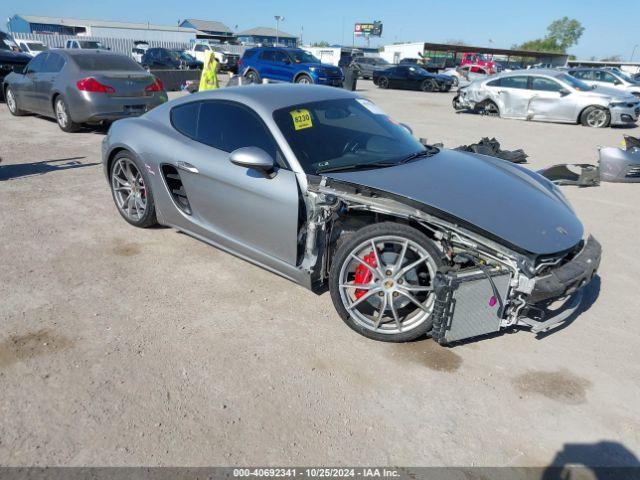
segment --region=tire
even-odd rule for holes
[[[384,77],[379,77],[377,84],[379,88],[384,89],[388,89],[389,87],[389,82],[388,78],[383,76]]]
[[[442,255],[431,240],[421,232],[407,225],[390,222],[383,222],[364,227],[354,233],[340,244],[333,259],[329,279],[331,297],[338,314],[351,329],[368,338],[388,342],[405,342],[414,340],[427,334],[433,326],[432,314],[434,302],[433,292],[429,291],[433,276],[438,268],[444,265]],[[413,300],[423,306],[418,307]],[[370,270],[377,271],[375,276]],[[374,254],[373,245],[377,248]],[[413,263],[417,265],[409,269]]]
[[[609,110],[603,107],[595,106],[590,106],[585,109],[580,116],[580,123],[585,126],[593,128],[605,128],[609,126],[611,121],[611,115]]]
[[[452,76],[453,83],[452,86],[454,87],[458,87],[459,85],[459,80],[457,76]]]
[[[261,79],[259,73],[254,70],[250,70],[245,73],[244,77],[249,80],[253,83],[257,83],[257,84],[261,83]]]
[[[76,132],[80,129],[81,125],[72,121],[68,106],[61,94],[55,98],[54,103],[54,111],[56,120],[61,130],[68,133],[72,133]]]
[[[430,79],[427,79],[422,82],[420,87],[421,91],[426,92],[433,92],[439,90],[438,86],[434,80]]]
[[[20,109],[19,106],[18,101],[11,87],[7,87],[5,94],[5,101],[10,113],[14,116],[21,116],[26,114],[26,112]]]
[[[464,108],[460,103],[459,98],[459,94],[453,98],[452,103],[454,110],[459,111],[464,109]]]
[[[299,75],[295,80],[295,84],[314,84],[313,79],[309,76],[305,74],[301,74],[303,75]]]
[[[147,172],[129,152],[124,151],[117,154],[110,165],[109,174],[109,180],[113,199],[119,213],[130,224],[140,228],[147,228],[157,224],[154,199],[150,180]],[[130,188],[132,184],[135,188]]]
[[[491,100],[486,100],[475,108],[483,115],[493,117],[500,117],[500,112],[499,108],[497,104]]]

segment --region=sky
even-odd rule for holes
[[[370,40],[372,46],[404,41],[444,42],[448,40],[460,40],[472,45],[508,48],[515,44],[544,36],[547,26],[555,19],[565,16],[578,19],[586,29],[578,44],[568,51],[582,59],[619,55],[624,59],[629,59],[636,45],[640,44],[640,31],[637,13],[640,0],[535,0],[458,0],[454,1],[410,0],[324,0],[317,2],[294,0],[240,0],[236,1],[192,0],[181,2],[158,0],[153,2],[124,0],[31,0],[25,4],[3,0],[0,4],[0,26],[6,30],[6,18],[15,14],[24,14],[177,25],[178,20],[189,18],[221,21],[233,29],[242,30],[258,26],[275,27],[274,15],[283,15],[285,19],[280,26],[281,30],[299,36],[302,32],[303,42],[327,41],[332,44],[352,44],[353,23],[380,20],[384,23],[383,38]],[[634,59],[640,60],[640,45]],[[355,44],[364,45],[364,41],[358,38]]]

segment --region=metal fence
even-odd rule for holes
[[[135,39],[110,38],[106,37],[91,37],[67,35],[35,34],[30,33],[13,33],[12,36],[17,40],[36,40],[42,42],[50,48],[64,48],[67,40],[82,40],[97,41],[114,52],[131,55]],[[179,49],[183,50],[189,48],[189,43],[154,40],[144,41],[152,47],[158,48]]]

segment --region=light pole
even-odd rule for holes
[[[284,16],[279,15],[275,15],[274,18],[276,21],[276,46],[278,45],[279,41],[279,25],[280,21],[284,21]]]
[[[636,44],[637,45],[634,45],[631,56],[629,61],[631,62],[632,61],[636,51],[637,47],[640,46],[640,45]]]

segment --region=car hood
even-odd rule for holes
[[[24,53],[20,53],[7,50],[0,50],[0,63],[4,62],[19,63],[23,63],[25,64],[30,61],[32,57]]]
[[[574,246],[582,239],[584,231],[581,223],[553,184],[535,172],[497,158],[450,150],[443,150],[436,155],[393,167],[347,172],[325,173],[328,178],[372,188],[409,199],[436,210],[455,221],[462,220],[464,225],[488,236],[499,242],[533,254],[549,254],[561,252]]]
[[[583,95],[585,95],[596,98],[603,98],[611,100],[624,101],[635,102],[639,99],[632,94],[623,90],[618,89],[610,87],[596,86],[594,89],[586,92],[582,92]]]

